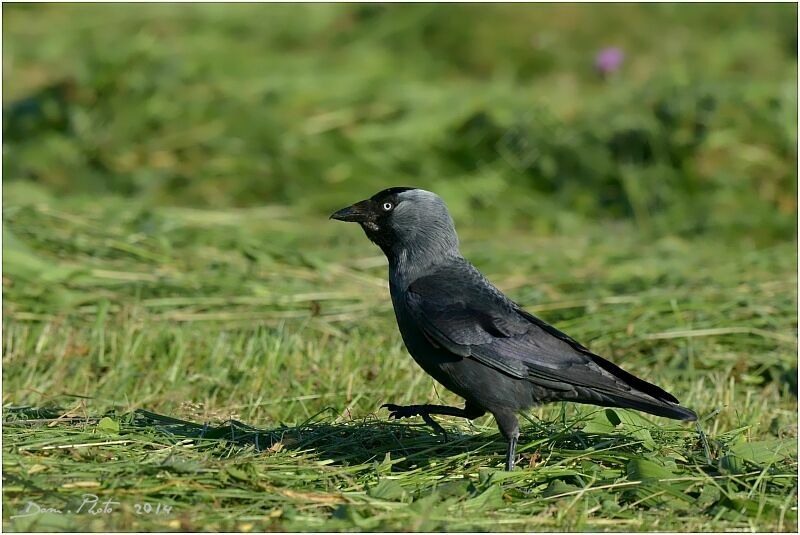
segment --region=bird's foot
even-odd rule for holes
[[[416,405],[402,406],[387,403],[382,405],[381,408],[385,408],[390,411],[389,418],[397,419],[417,416],[421,416],[427,425],[433,428],[435,432],[443,436],[445,442],[448,440],[447,432],[434,420],[424,406]]]
[[[387,408],[390,412],[389,417],[390,419],[394,418],[395,419],[406,418],[415,416],[420,415],[420,407],[416,405],[402,406],[394,404],[388,403],[382,405],[381,408]]]

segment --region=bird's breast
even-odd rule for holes
[[[390,288],[396,319],[401,336],[408,351],[417,364],[427,373],[448,389],[462,396],[466,397],[452,375],[452,366],[462,360],[460,356],[452,354],[434,341],[419,327],[407,308],[400,292],[396,293],[394,288]]]

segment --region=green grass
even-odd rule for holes
[[[643,230],[690,235],[711,230],[735,239],[745,232],[762,243],[794,236],[797,190],[797,128],[787,117],[797,116],[797,7],[791,4],[695,5],[375,5],[99,5],[3,6],[4,104],[5,180],[34,181],[61,195],[123,194],[152,204],[217,207],[291,204],[315,215],[387,185],[410,184],[446,194],[456,215],[476,214],[506,226],[535,226],[552,233],[575,219],[588,226],[598,219],[633,219]],[[621,46],[627,55],[621,71],[601,79],[592,67],[595,54],[606,46]]]
[[[797,47],[796,4],[284,5],[3,4],[3,526],[4,530],[363,531],[441,530],[797,531],[797,131]],[[423,186],[444,196],[456,220],[466,256],[516,301],[616,363],[668,390],[700,415],[700,427],[633,413],[567,404],[533,408],[523,422],[518,471],[502,472],[504,446],[490,415],[471,423],[443,417],[447,443],[416,420],[389,422],[381,403],[461,402],[418,369],[401,344],[389,302],[384,259],[357,228],[326,220],[332,211],[393,184]],[[591,67],[596,52],[611,45],[623,48],[626,60],[619,72],[601,78]],[[86,493],[115,502],[110,513],[86,514]],[[65,511],[13,518],[31,502]]]
[[[473,424],[442,417],[451,438],[446,444],[418,421],[388,422],[381,402],[459,401],[419,370],[402,347],[388,300],[384,260],[357,228],[319,218],[296,218],[289,209],[274,207],[219,211],[148,207],[121,200],[16,202],[16,188],[7,188],[4,215],[4,528],[10,530],[562,530],[797,530],[796,253],[791,243],[759,249],[700,238],[645,240],[628,225],[601,226],[572,235],[541,237],[519,232],[498,243],[488,231],[462,224],[463,251],[510,296],[617,363],[671,391],[700,415],[706,443],[691,425],[589,406],[551,405],[532,410],[522,429],[520,469],[509,475],[502,472],[504,444],[489,416]],[[27,502],[76,511],[85,492],[121,503],[114,513],[99,516],[47,514],[11,519]],[[137,503],[172,506],[169,514],[137,515]]]

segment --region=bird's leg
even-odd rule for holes
[[[515,464],[515,459],[516,453],[515,453],[518,437],[511,437],[508,441],[507,451],[505,465],[505,471],[513,471]]]
[[[427,425],[428,425],[438,434],[442,435],[443,441],[447,442],[448,438],[446,430],[433,419],[428,412],[421,412],[420,415],[423,419]]]
[[[466,418],[472,420],[484,414],[486,411],[467,402],[464,409],[449,406],[425,404],[421,405],[415,405],[401,406],[393,404],[384,404],[381,408],[387,408],[390,412],[389,417],[397,419],[415,416],[421,416],[426,423],[430,426],[438,433],[443,435],[447,440],[447,433],[431,416],[432,414],[453,416]]]
[[[506,439],[508,443],[505,464],[506,471],[512,471],[515,465],[516,447],[519,435],[519,427],[517,418],[513,411],[493,412],[501,435]]]

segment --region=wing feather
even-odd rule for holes
[[[467,262],[466,266],[453,266],[419,279],[410,285],[406,294],[406,306],[427,337],[454,354],[474,359],[485,365],[516,378],[527,380],[546,388],[559,391],[573,391],[578,389],[593,396],[639,396],[639,391],[661,401],[677,403],[675,398],[663,390],[632,375],[598,356],[565,334],[517,306],[487,281],[472,265]]]

